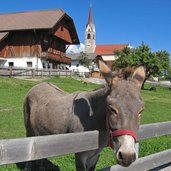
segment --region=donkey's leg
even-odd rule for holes
[[[86,171],[86,164],[87,156],[83,153],[77,153],[76,152],[75,157],[76,171]]]
[[[97,150],[94,150],[92,151],[79,153],[75,154],[76,167],[76,171],[94,171],[98,160],[99,158],[99,152],[101,151]]]
[[[98,151],[97,153],[96,153],[91,157],[87,159],[87,170],[90,171],[95,171],[96,165],[100,156]]]

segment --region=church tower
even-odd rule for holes
[[[89,15],[88,22],[86,26],[85,35],[85,53],[94,53],[96,44],[95,39],[96,41],[96,35],[95,26],[93,22],[92,11],[92,5],[91,0],[90,1],[90,6]]]

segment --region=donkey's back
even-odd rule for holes
[[[52,84],[48,83],[40,83],[32,88],[27,95],[25,100],[24,107],[24,118],[27,136],[35,136],[42,135],[57,134],[64,133],[68,132],[68,127],[70,120],[70,116],[72,112],[72,106],[73,100],[76,94],[68,94],[66,93],[62,90]]]

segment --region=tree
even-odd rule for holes
[[[152,76],[157,76],[164,70],[168,70],[169,68],[170,62],[169,57],[169,53],[165,51],[151,52],[151,50],[149,46],[143,43],[139,46],[140,47],[134,48],[127,47],[122,50],[116,52],[117,58],[113,66],[113,69],[124,68],[125,68],[128,66],[135,67],[141,65],[142,65],[145,67],[146,71],[146,78],[144,81],[144,82]],[[142,87],[143,89],[144,87],[144,83]]]
[[[89,58],[88,60],[88,55],[86,53],[82,52],[81,51],[79,58],[78,56],[79,62],[80,64],[86,67],[89,67],[90,63]]]
[[[167,77],[166,75],[167,79],[169,79],[171,82],[171,67],[170,65],[168,72],[167,73]]]

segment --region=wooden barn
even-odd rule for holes
[[[79,44],[79,40],[73,19],[62,10],[60,8],[59,10],[31,11],[26,12],[8,13],[0,14],[0,67],[7,67],[11,66],[16,67],[29,67],[41,69],[46,68],[63,69],[66,64],[71,64],[71,59],[66,56],[66,52],[67,48],[70,44]]]

